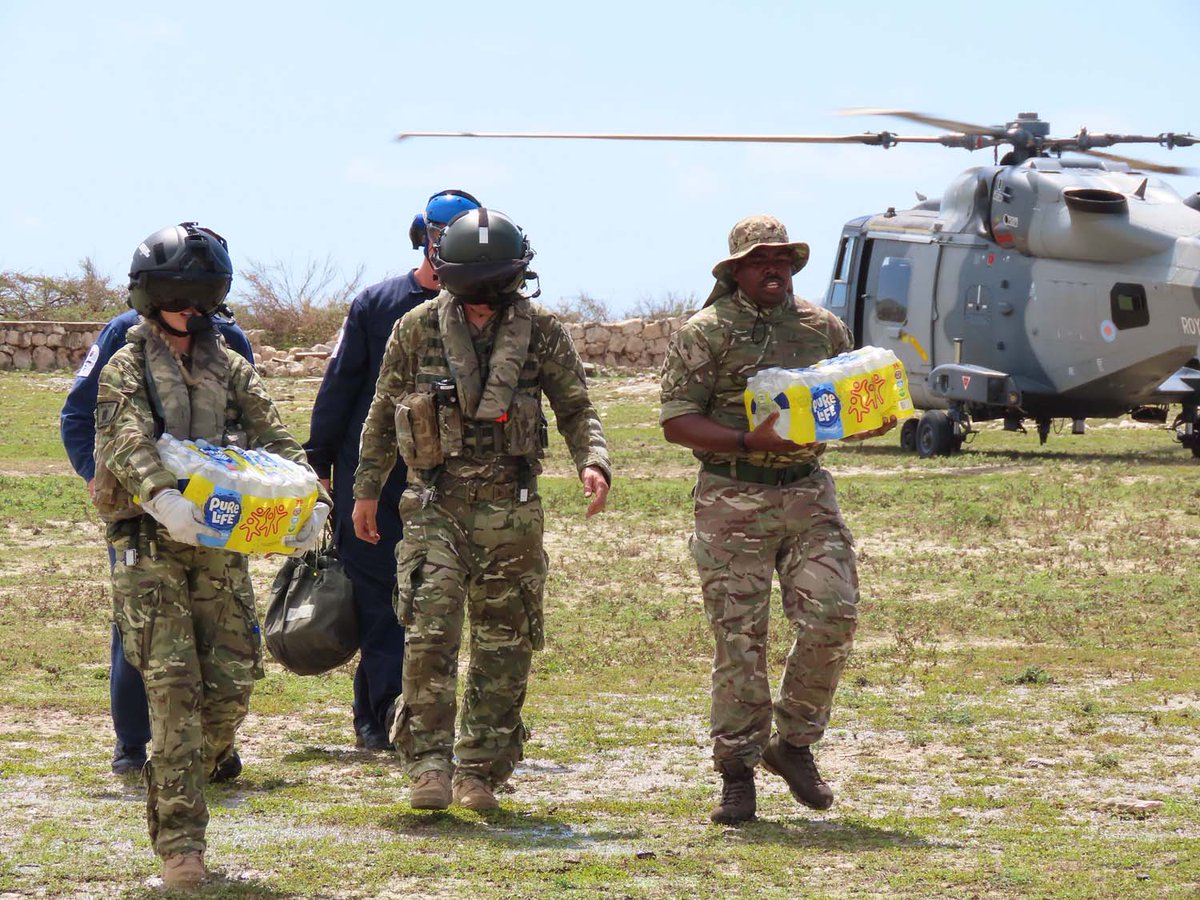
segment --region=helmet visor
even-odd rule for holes
[[[215,311],[228,294],[231,279],[226,275],[215,273],[200,275],[192,273],[185,277],[158,274],[147,277],[145,287],[154,306],[163,311],[178,312],[191,308],[203,314],[209,314]]]

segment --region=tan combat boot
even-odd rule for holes
[[[163,858],[163,881],[164,887],[176,889],[187,889],[198,885],[204,882],[208,875],[203,859],[203,852],[193,851],[170,856]]]
[[[741,761],[733,760],[721,764],[720,773],[722,780],[722,791],[719,804],[711,811],[710,818],[714,823],[732,825],[753,820],[756,816],[756,794],[753,768],[747,766]]]
[[[421,774],[417,779],[411,790],[410,799],[411,808],[418,809],[443,810],[449,807],[452,799],[450,777],[448,773],[438,770],[430,770]]]
[[[810,747],[793,745],[781,739],[778,734],[773,734],[762,754],[762,766],[785,780],[794,798],[804,805],[817,810],[829,809],[835,801],[832,790],[821,776],[816,766]]]
[[[453,787],[453,801],[464,808],[479,811],[497,810],[500,805],[490,784],[476,775],[467,774],[455,779]]]

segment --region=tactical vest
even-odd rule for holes
[[[489,384],[472,386],[467,379],[480,380],[469,336],[465,331],[457,337],[458,347],[448,350],[445,337],[446,315],[462,315],[460,310],[449,309],[450,295],[444,293],[423,312],[419,333],[421,352],[415,379],[417,390],[397,402],[395,417],[398,450],[411,470],[433,471],[455,457],[483,459],[505,456],[522,458],[532,464],[544,455],[547,433],[539,383],[540,362],[534,351],[532,317],[527,300],[499,314],[525,315],[530,318],[529,337],[519,341],[519,332],[502,321],[489,364]],[[457,359],[451,360],[455,349],[459,351]],[[467,349],[461,347],[465,337]]]
[[[180,439],[202,439],[219,446],[244,442],[245,431],[240,427],[240,412],[233,392],[229,352],[223,339],[215,330],[196,335],[193,344],[192,364],[187,375],[154,324],[143,321],[129,330],[129,341],[124,349],[132,358],[135,370],[141,374],[144,399],[135,392],[129,403],[147,403],[154,422],[152,440],[167,432]],[[141,515],[143,511],[101,458],[97,455],[93,501],[104,521],[117,521]]]

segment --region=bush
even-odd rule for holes
[[[612,315],[606,302],[592,297],[585,292],[581,292],[575,297],[560,298],[555,304],[548,305],[549,309],[557,315],[560,320],[571,323],[596,322],[607,322],[612,320]]]
[[[577,296],[561,299],[548,307],[563,321],[574,323],[599,323],[612,322],[619,317],[613,313],[606,301],[595,299],[585,292],[580,292]],[[696,310],[694,294],[679,295],[669,291],[665,296],[655,299],[644,297],[638,300],[627,314],[618,318],[632,317],[653,320],[690,314]]]
[[[261,329],[264,343],[275,347],[308,346],[330,340],[340,328],[352,299],[358,291],[362,273],[361,265],[350,280],[339,283],[341,276],[331,259],[327,258],[322,262],[311,261],[297,274],[282,263],[269,264],[253,261],[241,273],[248,286],[237,290],[230,305],[243,329]]]
[[[109,277],[100,275],[91,259],[86,258],[79,263],[80,274],[57,277],[11,272],[0,272],[0,319],[43,321],[106,321],[125,310],[127,293],[124,286],[114,288]]]
[[[694,294],[680,295],[671,291],[659,298],[642,297],[637,301],[631,311],[630,316],[652,320],[689,315],[697,310]]]

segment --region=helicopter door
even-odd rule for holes
[[[868,240],[869,258],[861,301],[861,344],[878,346],[892,350],[904,364],[912,382],[922,382],[932,367],[932,348],[933,322],[935,317],[934,296],[939,248],[931,243],[884,239]]]
[[[858,236],[850,235],[842,237],[839,247],[833,278],[828,289],[824,306],[845,321],[847,316],[847,305],[851,268],[859,240]]]

